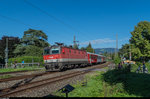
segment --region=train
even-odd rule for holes
[[[44,62],[45,69],[49,71],[61,71],[68,68],[73,68],[89,66],[106,62],[106,58],[105,56],[93,53],[86,52],[85,50],[75,49],[71,46],[67,47],[69,46],[64,46],[64,44],[62,43],[55,43],[57,44],[49,47],[44,48],[43,54]]]

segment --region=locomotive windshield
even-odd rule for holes
[[[59,54],[59,48],[52,48],[51,50],[51,54]]]
[[[44,55],[50,54],[50,49],[44,49]]]
[[[50,47],[52,48],[48,48],[44,49],[44,55],[55,54],[59,54],[60,52],[60,47]]]

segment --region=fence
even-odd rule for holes
[[[0,68],[5,68],[5,64],[0,64]]]
[[[31,67],[36,67],[34,66],[40,67],[40,63],[16,63],[16,67],[15,64],[11,64],[7,67],[10,68],[19,68],[28,67],[26,66]],[[6,68],[5,65],[6,64],[0,64],[0,68]]]

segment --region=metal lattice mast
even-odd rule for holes
[[[80,42],[75,40],[75,35],[74,37],[74,41],[73,42],[75,47],[75,45],[79,46],[80,45],[76,43],[78,42],[78,43]]]
[[[6,43],[5,56],[5,66],[7,69],[8,65],[8,38],[6,38]]]
[[[115,52],[115,56],[118,56],[118,51],[117,53],[118,47],[118,35],[116,33],[116,47]]]

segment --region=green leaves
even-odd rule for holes
[[[43,50],[43,48],[48,46],[51,45],[47,42],[47,38],[48,39],[46,34],[40,30],[36,30],[30,29],[26,31],[25,30],[23,38],[21,38],[21,44],[17,45],[17,46],[14,52],[16,55],[17,56],[27,55],[28,56],[42,56]]]
[[[21,40],[23,44],[28,45],[33,45],[39,47],[45,47],[49,46],[48,42],[47,41],[47,35],[43,32],[40,30],[36,30],[30,29],[26,31],[25,30],[23,38]]]
[[[94,50],[91,45],[91,44],[90,42],[86,49],[87,52],[89,52],[93,53],[94,51]]]
[[[150,59],[150,54],[149,56],[150,52],[150,22],[144,21],[140,22],[139,22],[137,26],[135,28],[133,32],[131,32],[132,38],[131,36],[130,43],[134,45],[134,48],[132,48],[133,59],[136,60],[141,60],[138,58],[143,57],[145,61]]]
[[[124,46],[120,49],[120,53],[126,57],[128,60],[129,58],[129,53],[131,50],[132,56],[132,60],[139,61],[148,61],[150,58],[150,22],[145,21],[141,21],[141,23],[140,21],[131,33],[132,36],[130,40],[130,44],[128,44],[122,45]],[[130,45],[130,49],[129,47]]]

